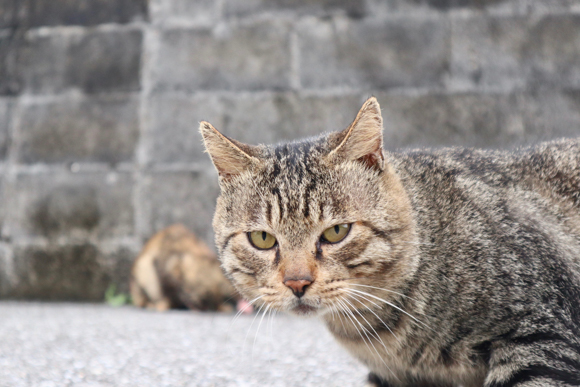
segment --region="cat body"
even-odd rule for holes
[[[370,98],[349,128],[314,139],[275,146],[250,146],[225,137],[204,121],[200,128],[210,156],[219,173],[221,191],[214,219],[216,242],[225,272],[242,294],[265,310],[273,309],[320,317],[339,343],[370,368],[374,385],[391,386],[444,385],[453,386],[580,386],[580,140],[563,140],[513,152],[485,151],[454,148],[435,151],[420,150],[403,153],[385,153],[382,148],[382,120],[377,100]]]
[[[375,320],[373,325],[388,349],[379,344],[374,346],[391,369],[387,369],[362,340],[351,340],[359,335],[352,331],[345,339],[340,321],[326,318],[327,325],[340,342],[385,380],[393,379],[392,371],[402,381],[411,385],[426,378],[433,383],[447,385],[482,386],[487,378],[489,385],[511,385],[520,379],[532,379],[543,372],[574,385],[580,384],[580,140],[569,140],[545,144],[513,154],[502,152],[451,149],[434,152],[419,151],[386,156],[396,172],[410,199],[417,235],[414,241],[419,264],[407,292],[400,292],[413,299],[401,297],[398,305],[424,323],[414,324],[411,318],[400,311],[388,321],[386,316],[381,319],[388,325],[403,328],[391,332]],[[542,351],[563,359],[548,361]],[[506,364],[490,372],[490,363]],[[401,324],[397,319],[407,320],[411,325]],[[390,288],[387,281],[377,286]]]
[[[209,310],[230,311],[234,310],[231,304],[237,299],[235,291],[223,274],[217,257],[207,245],[181,224],[175,224],[157,233],[150,239],[134,262],[132,269],[130,286],[133,303],[137,306],[155,309],[161,311],[173,308],[186,308],[194,310]]]

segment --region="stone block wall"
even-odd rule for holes
[[[211,219],[218,190],[216,176],[203,150],[197,128],[199,120],[208,120],[229,136],[251,143],[272,143],[346,127],[366,97],[376,95],[384,110],[386,148],[457,145],[505,148],[552,138],[580,135],[580,0],[38,0],[0,0],[0,298],[59,300],[101,300],[108,284],[115,283],[126,290],[129,266],[145,240],[157,230],[174,222],[183,222],[212,245]]]

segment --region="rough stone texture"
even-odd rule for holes
[[[338,19],[325,22],[317,19],[308,19],[299,29],[300,45],[300,62],[302,87],[310,89],[343,86],[362,88],[426,87],[441,86],[449,68],[450,52],[451,48],[450,31],[446,20],[411,20],[401,19],[360,22]]]
[[[383,109],[386,148],[458,145],[507,148],[553,138],[580,136],[580,0],[161,0],[0,0],[0,297],[96,300],[110,282],[126,291],[130,263],[144,241],[156,231],[175,222],[183,222],[213,246],[211,220],[218,190],[216,173],[202,147],[197,123],[207,119],[227,135],[247,143],[275,143],[347,127],[365,98],[376,94]],[[33,273],[48,272],[46,279]]]
[[[194,1],[188,0],[150,0],[149,8],[152,22],[159,24],[176,23],[189,24],[210,25],[218,21],[220,16],[218,10],[219,4],[214,0],[198,0]]]
[[[473,87],[488,87],[508,89],[534,86],[549,87],[559,86],[580,87],[580,15],[570,15],[549,15],[537,18],[519,16],[513,17],[487,17],[477,16],[455,21],[454,29],[454,47],[456,60],[452,63],[458,80]]]
[[[5,172],[0,175],[0,230],[3,229],[6,218],[7,207],[6,203],[7,199],[6,188],[6,181]],[[3,245],[0,243],[0,261],[4,261],[4,266],[8,265],[10,257],[8,246]],[[0,231],[0,240],[3,242],[8,241],[9,243],[9,238],[6,238]]]
[[[11,139],[11,130],[12,120],[14,108],[14,101],[11,99],[6,99],[0,98],[0,160],[5,160],[7,155],[8,149],[10,145]]]
[[[12,276],[12,264],[13,260],[12,255],[12,250],[5,243],[0,243],[0,296],[4,297],[13,287],[14,283]]]
[[[15,95],[19,93],[21,88],[21,83],[18,72],[18,65],[17,61],[18,57],[18,49],[19,41],[18,34],[8,30],[0,30],[0,96],[5,95]]]
[[[250,0],[246,1],[230,0],[225,0],[224,8],[226,16],[244,16],[271,11],[290,11],[302,15],[310,15],[325,16],[342,13],[354,18],[360,18],[366,15],[366,5],[365,1],[351,0],[310,0],[306,1],[302,0]]]
[[[185,225],[202,238],[210,242],[210,246],[213,246],[213,231],[211,225],[215,204],[215,200],[219,191],[217,184],[217,175],[212,173],[169,171],[151,173],[144,177],[140,188],[143,202],[143,211],[145,230],[143,230],[146,235],[150,235],[169,224],[179,222]]]
[[[463,12],[468,11],[483,12],[496,15],[511,15],[515,14],[526,15],[545,13],[561,13],[570,12],[573,7],[578,4],[578,0],[369,0],[367,3],[368,14],[383,17],[388,14],[392,15],[399,13],[411,13],[415,14],[422,13],[447,12],[458,11]]]
[[[160,91],[173,90],[245,90],[281,89],[289,87],[290,71],[290,25],[285,22],[260,22],[245,25],[221,24],[211,29],[171,29],[160,32],[160,47],[155,63],[155,89]]]
[[[198,132],[196,123],[202,120],[207,120],[227,135],[242,141],[254,144],[266,144],[295,139],[301,137],[317,135],[325,131],[341,129],[347,126],[356,114],[362,100],[359,95],[317,97],[300,95],[295,93],[270,93],[242,98],[205,95],[191,96],[175,95],[166,95],[151,99],[151,141],[149,153],[151,163],[168,162],[209,162],[208,156],[203,153],[202,139]]]
[[[389,149],[410,147],[468,146],[490,148],[508,148],[556,138],[578,136],[580,126],[580,93],[575,91],[558,93],[541,93],[535,92],[507,94],[496,93],[482,94],[478,93],[432,94],[416,97],[385,95],[377,95],[383,109],[385,132],[385,146]]]
[[[14,250],[15,267],[13,268],[15,281],[15,285],[8,289],[0,290],[4,297],[15,299],[28,299],[50,301],[58,300],[79,301],[102,301],[104,292],[111,284],[115,284],[117,291],[128,292],[128,288],[130,268],[136,252],[126,247],[118,247],[110,251],[104,251],[92,242],[80,241],[66,244],[51,243],[44,245],[17,246]]]
[[[130,246],[113,246],[113,248],[102,248],[103,260],[105,263],[105,273],[109,276],[110,280],[109,284],[114,284],[118,293],[119,291],[128,295],[130,291],[129,289],[130,273],[132,265],[140,250],[141,246],[137,248]]]
[[[0,0],[0,28],[7,28],[24,27],[28,28],[44,26],[75,25],[92,26],[104,23],[128,23],[132,21],[145,20],[147,16],[147,0],[52,0],[48,1],[42,0]]]
[[[21,47],[18,58],[19,76],[23,83],[22,87],[26,92],[38,94],[56,93],[70,88],[79,89],[87,93],[106,92],[138,91],[140,87],[140,72],[142,37],[142,32],[137,30],[121,30],[119,31],[92,31],[85,33],[74,33],[42,35],[28,33],[25,44]]]
[[[507,0],[411,0],[410,2],[414,4],[419,5],[424,4],[437,9],[442,10],[447,10],[451,8],[462,7],[468,7],[481,8],[499,3],[505,2]]]
[[[8,293],[9,298],[47,300],[69,300],[73,301],[84,300],[100,301],[111,280],[107,271],[99,261],[99,250],[94,244],[86,243],[69,245],[53,245],[37,247],[31,246],[15,249],[16,276],[19,280],[17,286]]]
[[[139,134],[138,109],[138,100],[130,96],[104,96],[84,98],[65,97],[51,102],[40,101],[26,104],[22,107],[21,120],[19,128],[21,139],[19,151],[19,160],[24,163],[40,163],[102,162],[113,164],[125,161],[132,161]]]
[[[42,237],[52,241],[61,238],[75,240],[84,240],[117,236],[124,237],[132,235],[134,231],[133,219],[134,213],[132,202],[132,179],[130,174],[117,172],[74,173],[70,172],[55,172],[51,173],[19,175],[7,184],[8,197],[6,201],[6,212],[7,218],[4,224],[3,235],[24,244],[30,237]]]
[[[142,37],[141,31],[126,31],[116,32],[91,33],[84,36],[78,41],[73,42],[69,47],[66,68],[66,85],[76,86],[81,88],[88,93],[108,91],[134,91],[139,90],[140,80],[140,68]]]
[[[14,28],[18,25],[18,21],[21,16],[20,14],[22,10],[19,0],[0,0],[0,29],[9,28]]]

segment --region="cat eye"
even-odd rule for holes
[[[270,234],[264,231],[254,231],[248,233],[248,237],[253,246],[259,249],[266,250],[272,248],[276,243],[276,238]]]
[[[350,231],[351,225],[349,224],[339,224],[341,225],[336,225],[325,230],[322,235],[321,238],[324,242],[335,243],[339,242],[345,238]]]

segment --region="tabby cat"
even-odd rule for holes
[[[175,224],[158,232],[150,239],[134,262],[131,273],[130,289],[133,303],[137,306],[163,311],[171,308],[178,309],[184,308],[201,311],[214,310],[227,312],[234,310],[233,306],[237,299],[235,291],[228,280],[224,277],[217,258],[207,245],[181,224]]]
[[[422,150],[394,154],[383,150],[381,111],[375,98],[368,99],[349,128],[315,138],[273,146],[249,146],[222,135],[205,121],[200,128],[207,150],[219,174],[221,191],[213,223],[222,267],[237,289],[265,312],[272,309],[320,317],[338,342],[370,369],[369,382],[379,386],[410,386],[425,385],[506,387],[511,386],[580,386],[580,141],[576,139],[544,143],[534,148],[505,152],[455,148],[432,151]]]

